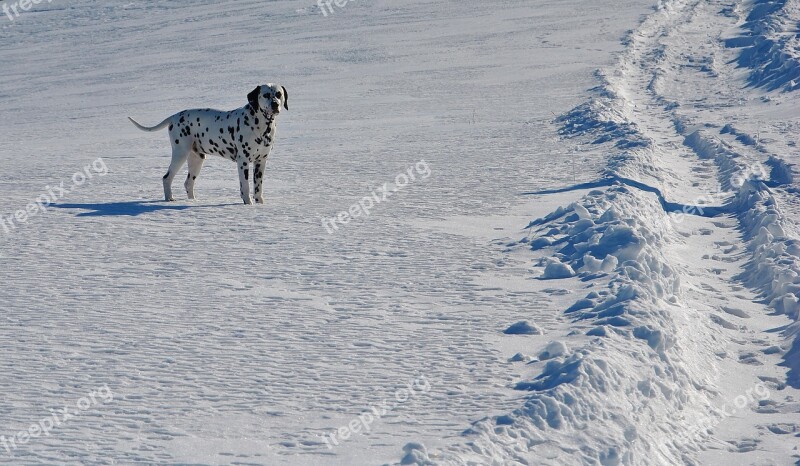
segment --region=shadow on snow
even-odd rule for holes
[[[223,207],[239,204],[197,205],[179,205],[162,201],[129,201],[125,202],[96,203],[80,204],[54,204],[48,207],[64,209],[85,210],[75,216],[81,217],[90,216],[134,216],[161,211],[179,211],[193,208],[210,207]]]
[[[617,176],[611,176],[596,181],[578,184],[567,187],[522,193],[522,195],[543,195],[563,193],[578,190],[608,187],[618,183],[656,195],[664,211],[668,213],[683,213],[702,217],[711,218],[728,213],[732,213],[732,209],[727,206],[693,205],[679,203],[667,201],[659,189],[631,179]],[[533,221],[527,228],[537,225],[537,221]]]

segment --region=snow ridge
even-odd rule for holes
[[[705,355],[712,354],[714,335],[696,311],[681,304],[681,276],[664,255],[665,245],[674,240],[675,233],[657,195],[616,182],[609,189],[592,191],[584,198],[540,222],[533,240],[525,238],[519,243],[535,250],[545,247],[559,247],[553,258],[571,266],[582,280],[596,282],[598,287],[565,311],[574,321],[574,328],[593,338],[564,356],[550,360],[540,375],[530,381],[520,382],[515,388],[531,392],[524,406],[510,414],[481,420],[465,433],[472,437],[472,454],[443,457],[450,463],[461,464],[479,463],[489,458],[499,465],[512,460],[523,462],[523,453],[534,450],[544,458],[541,464],[563,464],[566,458],[586,464],[666,464],[693,463],[687,452],[697,449],[704,435],[689,437],[683,435],[685,427],[675,413],[686,415],[696,407],[708,405],[708,395],[713,393],[713,363]],[[626,167],[622,160],[636,160],[636,155],[652,150],[650,145],[622,151],[613,159],[621,167]],[[609,412],[637,413],[632,418],[608,417]],[[609,128],[599,119],[595,128]]]
[[[794,340],[792,348],[785,356],[785,365],[790,368],[788,383],[795,387],[800,386],[800,297],[800,241],[786,233],[791,230],[790,223],[764,180],[750,177],[743,179],[733,201],[750,253],[747,268],[740,278],[751,287],[761,291],[770,308],[796,321],[785,332],[786,336]],[[696,131],[687,138],[687,143],[715,161],[721,169],[721,174],[741,173],[747,171],[747,166],[739,155],[730,149],[725,143],[703,131]],[[777,162],[772,169],[778,180],[786,180],[786,166]]]
[[[656,195],[617,183],[606,191],[596,190],[559,212],[559,218],[541,223],[536,240],[519,242],[533,249],[560,246],[553,259],[570,265],[582,280],[595,283],[598,287],[564,311],[574,320],[573,328],[591,337],[585,344],[554,358],[538,356],[549,360],[541,374],[531,380],[518,383],[516,389],[530,392],[523,407],[511,413],[478,421],[467,432],[470,451],[430,456],[406,456],[406,464],[484,464],[488,459],[494,464],[525,463],[524,454],[535,450],[541,464],[563,464],[567,461],[589,464],[674,464],[694,462],[688,452],[698,449],[706,434],[684,436],[685,426],[680,416],[695,417],[697,406],[708,406],[708,395],[713,393],[713,365],[707,355],[713,354],[714,335],[698,312],[681,304],[681,276],[664,255],[665,246],[675,233]],[[615,412],[636,413],[629,417],[608,416]]]
[[[797,52],[800,48],[800,41],[796,34],[796,26],[800,20],[800,3],[796,0],[755,0],[741,27],[746,31],[743,35],[727,40],[728,46],[742,48],[738,62],[739,66],[751,69],[749,81],[751,85],[771,90],[793,91],[800,88],[800,56]],[[731,14],[738,13],[731,10]]]

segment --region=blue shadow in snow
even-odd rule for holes
[[[126,202],[119,202],[84,204],[54,204],[49,207],[64,209],[85,210],[75,216],[81,217],[92,216],[136,216],[161,211],[179,211],[193,208],[210,207],[223,207],[237,204],[203,205],[194,206],[190,205],[180,205],[163,201],[130,201]]]
[[[794,343],[787,353],[784,356],[783,361],[778,365],[790,368],[787,374],[787,384],[796,389],[800,388],[800,338],[795,337]]]
[[[651,193],[656,195],[664,211],[668,213],[678,212],[702,217],[711,218],[724,214],[733,212],[729,206],[716,206],[683,204],[667,201],[659,189],[631,179],[617,176],[610,176],[593,182],[583,183],[561,188],[522,193],[522,195],[542,195],[562,193],[571,191],[604,187],[609,187],[618,182],[622,184],[642,191]],[[533,221],[527,228],[537,225],[537,221]]]

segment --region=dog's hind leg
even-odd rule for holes
[[[166,201],[174,201],[171,188],[173,180],[177,173],[183,166],[186,162],[190,150],[178,141],[179,143],[173,145],[172,160],[168,172],[164,175],[163,180],[164,193]]]
[[[199,154],[195,152],[191,152],[188,158],[188,174],[184,185],[186,189],[189,200],[195,200],[194,189],[195,179],[198,177],[204,163],[205,155]]]

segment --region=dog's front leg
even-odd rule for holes
[[[240,186],[240,190],[242,199],[246,205],[252,205],[251,193],[250,192],[249,176],[250,168],[246,160],[239,160],[238,163]]]
[[[256,161],[254,165],[253,175],[255,192],[254,195],[256,203],[260,204],[264,204],[263,193],[263,189],[264,173],[265,165],[266,161]]]

